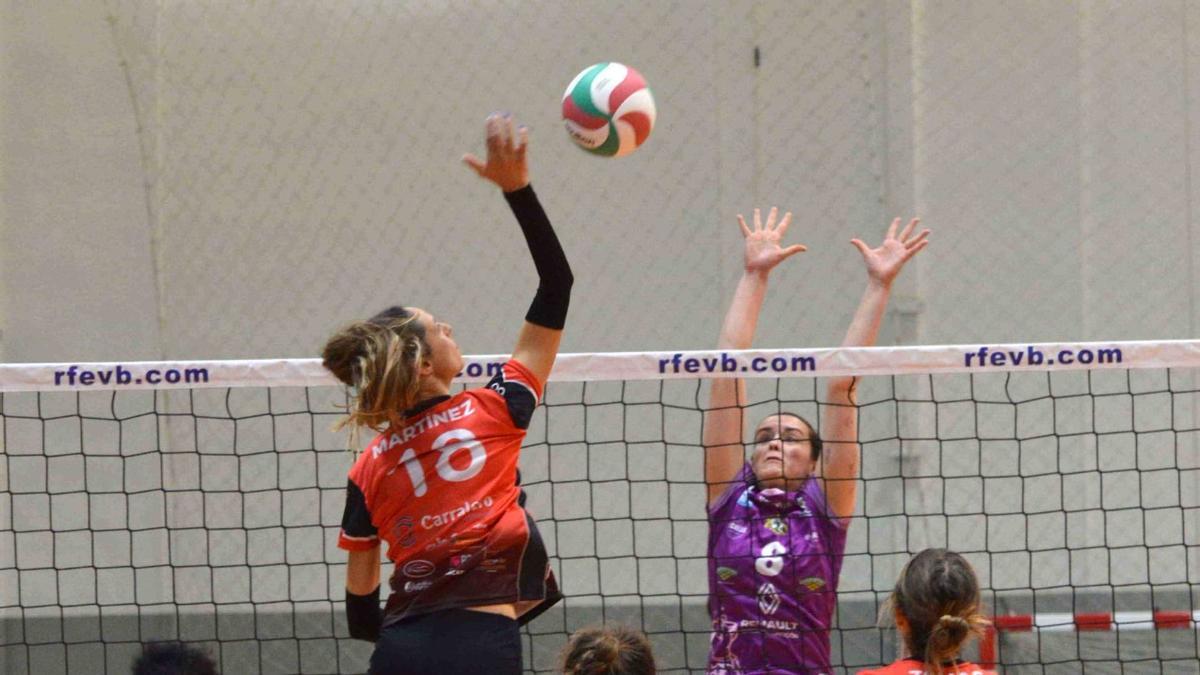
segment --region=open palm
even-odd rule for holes
[[[907,261],[928,245],[929,229],[924,229],[917,235],[912,234],[920,221],[917,217],[913,219],[897,234],[901,219],[896,217],[892,222],[882,243],[876,248],[871,248],[861,240],[852,238],[851,242],[862,254],[870,279],[883,284],[891,284]]]
[[[760,210],[756,208],[754,212],[754,229],[748,227],[743,216],[739,213],[738,220],[745,238],[744,263],[746,271],[765,274],[785,259],[797,253],[807,250],[805,246],[797,244],[784,248],[780,243],[790,224],[792,215],[789,211],[776,226],[777,208],[773,207],[770,211],[765,226],[762,222]]]
[[[471,154],[464,155],[463,161],[481,177],[496,184],[505,192],[512,192],[520,189],[529,184],[529,172],[526,157],[528,142],[528,131],[525,126],[517,127],[510,115],[494,113],[486,119],[486,137],[487,151],[486,162]]]

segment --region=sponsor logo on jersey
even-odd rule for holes
[[[786,535],[788,531],[788,525],[786,521],[780,518],[774,517],[765,519],[764,526],[771,531],[780,536]]]
[[[457,542],[459,538],[458,533],[451,533],[447,536],[443,537],[438,537],[424,547],[426,551],[432,551],[449,546]]]
[[[729,567],[721,566],[716,568],[716,574],[721,581],[726,581],[738,575],[736,570]]]
[[[757,600],[759,608],[764,615],[772,615],[780,608],[780,598],[777,590],[771,582],[765,582],[758,588]]]
[[[433,581],[409,581],[404,584],[403,589],[405,593],[414,593],[425,590],[433,586]]]
[[[796,631],[799,627],[799,622],[776,619],[752,620],[754,619],[744,619],[739,622],[739,630],[748,630],[765,629],[773,631]]]
[[[739,628],[739,624],[738,621],[728,619],[722,612],[718,621],[713,623],[719,624],[720,631],[714,630],[710,640],[715,641],[721,632],[737,632]]]
[[[817,591],[826,585],[826,581],[819,577],[809,577],[800,580],[799,584],[802,586],[807,588],[811,591]]]
[[[466,568],[478,554],[469,552],[450,555],[448,562],[451,568],[443,575],[448,577],[455,576],[460,576],[466,573]]]
[[[749,530],[749,527],[743,524],[735,522],[731,522],[727,528],[733,537],[739,537],[747,534]]]
[[[479,565],[479,569],[488,573],[496,573],[505,571],[507,567],[506,561],[502,558],[486,558]]]
[[[461,506],[436,514],[428,515],[421,517],[421,526],[426,529],[445,526],[465,517],[469,514],[476,513],[480,515],[490,509],[494,502],[492,496],[486,496],[481,500],[465,501]]]
[[[435,565],[431,561],[420,559],[414,559],[403,565],[402,572],[406,577],[413,578],[423,578],[432,574],[435,569]]]
[[[393,531],[394,537],[398,545],[402,547],[409,547],[415,543],[416,537],[411,532],[414,524],[412,518],[407,516],[400,516],[393,527]]]

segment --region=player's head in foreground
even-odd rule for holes
[[[562,655],[562,671],[567,675],[653,675],[657,672],[651,646],[644,633],[621,625],[594,627],[582,629],[573,634]]]
[[[218,675],[218,670],[214,662],[203,652],[179,642],[160,642],[144,645],[142,653],[132,666],[132,675]]]
[[[355,322],[343,328],[328,340],[322,354],[324,366],[355,392],[346,426],[363,426],[379,431],[420,401],[430,397],[430,385],[447,387],[464,365],[461,353],[453,338],[453,327],[420,308],[392,306],[367,319]]]
[[[988,623],[981,611],[980,587],[974,570],[964,557],[950,550],[933,548],[922,551],[908,562],[901,574],[885,609],[889,607],[909,655],[924,662],[927,672],[940,675],[947,664],[957,661],[962,648],[971,635],[980,635]]]
[[[755,427],[750,464],[757,485],[761,488],[774,488],[787,489],[801,483],[816,470],[822,449],[822,440],[814,428],[806,419],[795,413],[783,412],[766,416]]]

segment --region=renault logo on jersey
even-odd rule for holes
[[[780,518],[773,517],[765,519],[764,526],[776,534],[780,536],[786,535],[788,531],[788,526],[786,521]]]
[[[765,582],[759,587],[757,600],[760,611],[765,615],[772,615],[780,608],[780,598],[776,589],[773,584],[769,582]]]

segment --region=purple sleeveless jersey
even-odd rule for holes
[[[836,603],[836,593],[843,557],[848,523],[830,515],[820,481],[810,478],[799,492],[755,488],[747,478],[751,476],[748,464],[726,491],[709,509],[709,606],[713,629],[708,675],[755,675],[773,673],[814,675],[831,673],[829,632]]]

